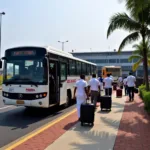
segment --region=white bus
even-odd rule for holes
[[[77,58],[73,57],[73,55],[67,52],[61,51],[51,47],[32,47],[26,46],[28,47],[17,47],[9,49],[5,51],[5,57],[1,58],[4,60],[4,72],[2,88],[3,101],[5,105],[12,105],[30,107],[38,107],[47,108],[53,106],[58,106],[64,103],[67,107],[72,102],[73,92],[75,82],[80,78],[80,74],[86,74],[86,80],[90,80],[92,73],[96,73],[97,68],[96,64],[91,63]],[[2,66],[2,61],[0,61],[0,66]]]

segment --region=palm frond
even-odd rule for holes
[[[143,58],[139,55],[131,55],[128,59],[128,61],[132,61],[134,59],[141,59]]]
[[[107,39],[113,31],[117,29],[121,29],[121,28],[130,32],[133,31],[131,32],[135,31],[140,30],[141,26],[138,22],[135,21],[131,18],[125,13],[118,13],[114,15],[113,15],[110,20],[109,26],[107,32]]]
[[[122,52],[121,51],[126,45],[131,43],[139,39],[140,37],[139,33],[138,32],[134,32],[132,33],[125,38],[124,39],[120,45],[119,48],[118,52]]]
[[[135,63],[134,63],[132,67],[132,71],[136,71],[141,63],[142,63],[142,59],[139,60]]]
[[[130,12],[131,16],[135,17],[133,18],[138,18],[139,16],[139,14],[141,14],[145,11],[149,11],[145,9],[150,8],[148,7],[150,3],[150,0],[125,0],[126,2],[126,9]],[[145,15],[142,17],[147,17]]]

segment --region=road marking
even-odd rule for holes
[[[5,109],[6,109],[14,106],[7,106],[5,107],[1,107],[0,110]]]
[[[38,129],[37,129],[31,133],[30,133],[26,136],[22,138],[20,138],[20,140],[15,141],[17,142],[13,141],[15,142],[9,145],[11,146],[4,146],[8,148],[5,148],[5,150],[11,150],[15,148],[28,140],[42,132],[47,129],[59,122],[72,114],[76,112],[76,109],[73,109],[73,110],[67,113],[62,116],[61,116],[55,120],[51,122],[46,125],[45,125],[42,127]]]

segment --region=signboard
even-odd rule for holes
[[[32,56],[36,55],[36,51],[32,50],[28,50],[30,51],[12,51],[11,54],[13,56]]]

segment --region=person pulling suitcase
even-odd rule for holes
[[[81,74],[83,75],[80,75],[80,80],[77,81],[75,85],[74,94],[74,100],[76,96],[77,108],[78,119],[80,122],[80,112],[81,104],[86,103],[86,99],[88,99],[87,83],[85,80],[85,75]]]

